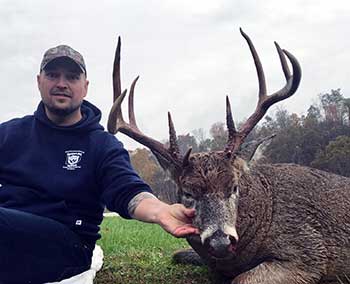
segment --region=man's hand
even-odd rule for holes
[[[199,234],[199,230],[192,225],[192,219],[195,214],[195,210],[186,208],[181,204],[174,204],[163,207],[165,208],[159,212],[159,223],[163,228],[165,230],[171,234],[176,237],[184,237],[191,234]]]
[[[181,204],[177,204],[169,205],[157,199],[153,198],[149,198],[141,201],[136,208],[134,212],[133,217],[141,221],[155,223],[159,224],[164,230],[176,237],[185,237],[192,234],[199,234],[199,230],[192,225],[192,219],[195,214],[195,210],[186,208]]]

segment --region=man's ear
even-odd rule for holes
[[[86,96],[88,91],[89,82],[86,78],[85,85],[85,93],[84,98]]]
[[[37,84],[39,91],[40,89],[40,82],[41,78],[39,73],[37,76]]]

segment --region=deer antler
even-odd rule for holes
[[[137,126],[134,111],[134,89],[139,76],[132,82],[129,95],[129,124],[123,118],[121,107],[122,102],[127,94],[127,90],[121,91],[120,68],[120,59],[121,41],[119,36],[114,60],[113,79],[114,103],[110,112],[107,127],[109,132],[114,134],[119,131],[123,133],[147,147],[154,153],[162,166],[168,168],[174,168],[178,170],[189,164],[190,148],[183,158],[180,154],[175,130],[170,113],[168,113],[170,145],[167,149],[164,144],[147,136],[141,132]],[[301,79],[301,68],[296,58],[286,50],[282,50],[276,42],[275,43],[280,59],[282,67],[287,83],[283,88],[271,95],[267,95],[265,77],[261,63],[253,44],[249,37],[240,29],[242,36],[246,39],[252,54],[256,67],[259,83],[259,100],[255,111],[240,128],[239,131],[236,130],[232,115],[230,103],[228,97],[226,99],[226,117],[229,136],[227,145],[225,149],[226,152],[234,153],[238,151],[245,138],[264,115],[270,106],[277,102],[285,99],[294,94],[298,87]],[[293,71],[293,75],[290,73],[285,56],[287,56],[292,65]]]
[[[121,92],[120,67],[120,60],[121,40],[119,36],[116,50],[113,71],[113,82],[114,102],[109,115],[107,127],[109,133],[115,134],[119,131],[125,134],[150,149],[155,154],[162,166],[170,167],[171,166],[180,169],[183,162],[179,152],[179,148],[177,142],[177,137],[170,113],[168,113],[170,142],[169,150],[166,148],[164,144],[142,133],[137,126],[134,111],[134,91],[136,83],[139,77],[136,77],[132,83],[130,88],[128,104],[129,116],[129,123],[125,122],[122,114],[121,105],[127,93],[127,89]]]
[[[285,77],[287,82],[283,88],[271,95],[267,95],[266,84],[263,68],[254,46],[250,38],[240,29],[241,34],[246,40],[252,54],[256,68],[259,84],[259,97],[257,106],[255,111],[240,128],[238,132],[236,129],[232,117],[230,104],[228,96],[226,100],[226,117],[229,136],[227,145],[225,151],[237,152],[242,144],[245,138],[266,113],[269,107],[276,103],[289,97],[294,94],[298,87],[301,79],[301,68],[296,58],[292,54],[285,50],[282,50],[276,42],[275,43]],[[290,72],[285,55],[287,56],[292,66],[293,72],[293,76]]]

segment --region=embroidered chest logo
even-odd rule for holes
[[[65,151],[66,156],[65,165],[64,164],[63,168],[69,170],[73,170],[80,169],[81,167],[79,163],[80,163],[84,152],[79,150],[67,150],[69,151]]]

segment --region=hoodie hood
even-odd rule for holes
[[[64,131],[87,132],[98,129],[103,130],[103,126],[99,123],[101,118],[101,111],[95,106],[88,101],[84,100],[81,106],[82,118],[79,122],[69,126],[59,126],[53,123],[47,116],[45,110],[42,100],[39,104],[37,109],[34,113],[35,119],[39,121],[45,125],[51,128]]]

